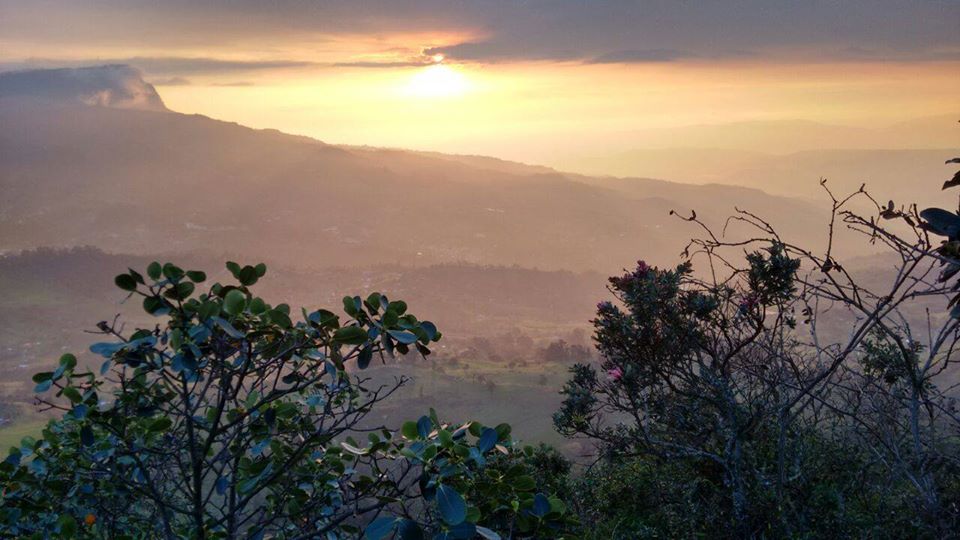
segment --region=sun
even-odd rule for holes
[[[452,67],[438,63],[418,70],[410,79],[406,87],[407,93],[413,96],[423,98],[434,98],[453,97],[461,95],[469,90],[469,82],[464,74]]]

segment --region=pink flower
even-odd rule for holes
[[[753,309],[758,303],[758,298],[753,294],[749,294],[741,300],[739,304],[739,308],[741,312],[745,312]]]
[[[607,371],[608,376],[615,382],[620,381],[623,376],[623,370],[619,367],[615,367]]]

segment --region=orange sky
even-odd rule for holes
[[[806,6],[788,2],[734,2],[724,6],[658,2],[479,2],[459,6],[428,0],[408,3],[372,2],[191,2],[39,1],[26,3],[0,0],[0,69],[123,62],[141,68],[171,109],[316,137],[329,142],[390,146],[493,155],[530,162],[551,163],[572,152],[591,153],[630,149],[632,131],[688,125],[751,121],[803,120],[858,126],[881,126],[918,117],[960,113],[960,10],[955,3],[933,1],[922,4],[886,0],[876,5],[857,2]]]
[[[158,87],[168,106],[177,111],[202,113],[256,127],[270,127],[340,143],[378,145],[493,155],[526,161],[548,162],[573,148],[594,152],[606,146],[624,147],[623,133],[640,129],[759,120],[803,119],[833,124],[879,126],[914,118],[960,111],[960,81],[955,63],[849,63],[776,65],[737,63],[696,63],[632,66],[534,62],[485,66],[464,64],[390,69],[345,68],[320,70],[298,69],[258,77],[256,84],[223,87],[216,81]]]

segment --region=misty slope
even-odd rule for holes
[[[712,148],[781,154],[810,150],[839,149],[937,148],[949,147],[957,143],[958,137],[957,120],[960,116],[955,111],[948,114],[919,118],[882,127],[866,128],[799,120],[752,121],[684,126],[675,128],[638,130],[624,135],[623,140],[635,148],[658,149],[685,148]]]
[[[839,194],[855,191],[864,182],[872,194],[884,200],[893,199],[899,203],[918,202],[922,207],[943,203],[943,195],[936,189],[950,175],[950,169],[944,166],[944,161],[956,155],[956,149],[865,149],[809,150],[782,155],[774,155],[736,150],[680,148],[637,150],[609,156],[580,160],[570,166],[589,172],[609,171],[620,176],[639,175],[668,178],[689,183],[715,183],[753,187],[772,194],[818,200],[827,200],[819,184],[819,178],[827,178],[830,186]]]
[[[806,236],[822,222],[817,206],[740,188],[682,186],[663,181],[594,179],[483,158],[360,148],[341,148],[269,130],[260,131],[200,116],[33,100],[0,95],[0,231],[0,250],[15,250],[41,245],[94,245],[113,252],[147,253],[193,251],[248,254],[297,266],[347,266],[382,263],[429,264],[458,261],[611,272],[642,256],[657,263],[672,263],[693,229],[668,216],[669,209],[694,209],[715,223],[737,206],[757,209],[780,220],[787,235]]]
[[[953,195],[940,192],[939,187],[954,172],[943,163],[957,154],[957,149],[941,149],[845,150],[804,151],[784,156],[762,158],[728,174],[724,179],[724,183],[738,183],[763,189],[770,192],[792,196],[815,197],[822,195],[815,179],[824,177],[838,194],[855,191],[862,183],[876,197],[885,201],[891,199],[900,204],[918,203],[921,208],[933,205],[954,205]]]

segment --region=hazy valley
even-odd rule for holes
[[[640,155],[667,156],[648,176],[666,177],[673,170],[685,183],[638,177],[588,176],[484,157],[332,145],[311,139],[166,110],[154,88],[126,68],[102,68],[93,88],[75,83],[66,71],[39,78],[14,73],[0,76],[0,242],[0,277],[6,289],[0,367],[9,375],[4,398],[29,410],[28,376],[65,347],[83,351],[93,324],[119,313],[145,323],[139,312],[122,306],[107,275],[154,260],[171,261],[225,275],[221,261],[266,262],[272,267],[265,291],[298,307],[337,306],[342,295],[376,291],[411,299],[446,331],[451,349],[461,351],[470,340],[517,333],[541,347],[577,334],[578,345],[589,346],[589,324],[596,302],[604,298],[606,278],[642,258],[653,264],[674,265],[689,238],[703,232],[669,212],[687,216],[691,210],[718,231],[736,208],[751,210],[770,220],[786,238],[814,246],[822,245],[827,208],[815,175],[824,173],[839,190],[852,190],[874,173],[881,191],[901,194],[896,179],[908,173],[936,176],[942,151],[812,150],[779,158],[731,151],[661,150]],[[555,385],[534,387],[545,413],[532,423],[535,433],[549,434],[549,408],[557,404]],[[539,373],[535,352],[489,351],[495,358],[478,364],[480,374],[517,355]],[[646,161],[627,154],[623,172],[642,169]],[[39,322],[55,325],[63,339],[52,340]],[[750,231],[733,224],[729,237]],[[870,253],[859,245],[846,256]],[[721,176],[709,177],[702,166],[708,165]]]

